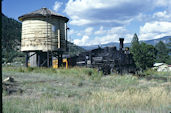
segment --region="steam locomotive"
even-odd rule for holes
[[[133,59],[133,57],[129,50],[129,49],[127,46],[124,50],[123,47],[124,38],[120,38],[119,40],[120,42],[120,46],[118,51],[115,46],[113,47],[107,47],[103,48],[99,47],[96,49],[92,49],[94,50],[84,52],[79,54],[76,58],[75,62],[77,66],[84,66],[92,68],[98,68],[98,70],[103,72],[104,76],[105,75],[112,73],[124,74],[125,73],[134,73],[136,72],[136,68],[135,63]]]

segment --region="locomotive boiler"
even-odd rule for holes
[[[123,48],[124,44],[124,38],[120,38],[119,40],[120,42],[120,46],[118,50],[117,49],[115,46],[111,47],[107,47],[103,48],[99,47],[90,51],[84,52],[79,54],[76,58],[76,65],[79,66],[84,66],[92,68],[98,68],[98,70],[103,72],[104,76],[105,75],[112,73],[124,74],[125,73],[135,73],[136,71],[136,67],[133,58],[132,54],[130,52],[128,47]]]

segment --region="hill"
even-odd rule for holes
[[[11,18],[9,18],[3,14],[1,15],[2,17],[2,58],[3,62],[11,62],[16,56],[21,55],[22,55],[19,51],[20,47],[21,37],[21,25],[22,27],[21,23]]]
[[[83,52],[87,51],[81,47],[76,45],[73,43],[68,41],[68,49],[69,49],[67,53],[70,55],[74,55],[78,54],[82,52]]]
[[[2,56],[3,62],[12,62],[14,59],[15,58],[19,56],[22,57],[24,57],[24,55],[21,51],[20,53],[21,39],[21,28],[22,24],[16,20],[11,18],[9,18],[3,14],[1,14],[2,18]],[[70,52],[69,52],[71,55],[80,53],[81,52],[85,51],[84,49],[80,47],[75,45],[72,43],[68,42],[68,45]]]
[[[168,43],[169,43],[169,38],[171,38],[171,36],[167,36],[157,39],[150,40],[146,40],[142,41],[144,40],[140,41],[140,42],[144,42],[148,44],[154,45],[158,43],[159,41],[163,41],[165,44]],[[109,42],[111,43],[103,44],[102,43],[101,47],[106,47],[117,46],[115,47],[119,48],[119,43],[115,42]],[[83,48],[87,50],[89,50],[97,48],[99,45],[92,45],[90,46],[80,46]],[[124,43],[124,47],[130,47],[131,43]]]

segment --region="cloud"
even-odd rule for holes
[[[157,0],[155,1],[154,2],[155,6],[158,7],[166,7],[171,8],[170,4],[171,6],[171,1],[169,0]]]
[[[162,17],[162,18],[168,15],[165,15],[168,13],[165,11],[161,12],[157,12],[153,14],[154,19],[156,17],[160,17],[158,18]]]
[[[108,32],[108,33],[113,34],[115,33],[116,35],[116,33],[122,35],[120,34],[124,34],[128,31],[123,27],[112,27]]]
[[[76,45],[83,46],[95,45],[99,45],[108,43],[113,42],[119,42],[119,39],[120,37],[125,38],[125,42],[130,42],[132,40],[133,34],[131,34],[123,27],[113,27],[109,29],[105,28],[102,26],[98,29],[100,30],[97,30],[94,34],[96,35],[91,34],[93,35],[87,35],[89,31],[90,32],[92,33],[93,29],[91,27],[86,29],[84,33],[86,34],[80,39],[75,39],[74,42]]]
[[[149,22],[145,23],[145,25],[140,27],[140,40],[146,40],[153,39],[162,38],[160,37],[171,35],[171,22],[161,21],[156,21],[154,22]]]
[[[59,9],[63,4],[64,3],[56,1],[53,7],[53,10],[57,12]]]
[[[171,21],[171,12],[164,10],[165,11],[156,12],[152,15],[154,16],[152,16],[154,20],[163,21]]]
[[[98,35],[102,35],[106,33],[106,29],[105,31],[103,26],[100,26],[99,30],[95,31],[95,33],[93,34]]]
[[[70,30],[68,30],[68,35],[71,35],[75,33],[76,32],[72,29]]]
[[[95,37],[95,38],[92,42],[91,44],[94,45],[100,45],[98,44],[102,45],[100,44],[106,44],[110,42],[118,42],[119,37],[118,34],[110,34],[103,36],[99,36]]]
[[[66,5],[65,11],[67,15],[71,18],[71,20],[70,24],[75,25],[81,26],[82,25],[100,25],[98,24],[105,26],[103,25],[116,26],[121,26],[127,24],[132,21],[132,19],[136,16],[141,12],[147,11],[151,10],[152,7],[155,2],[154,1],[154,0],[131,0],[119,0],[121,1],[115,0],[106,0],[108,1],[102,0],[69,0],[67,4]]]
[[[72,25],[76,25],[80,26],[90,24],[92,24],[92,21],[84,19],[74,19],[69,23]],[[71,16],[71,18],[72,18],[72,17]]]
[[[131,42],[133,35],[134,34],[128,34],[130,33],[126,34],[125,34],[121,36],[120,34],[109,34],[102,36],[98,36],[93,39],[90,41],[88,42],[90,42],[89,45],[98,45],[105,44],[113,42],[119,42],[119,38],[124,38],[124,43],[126,43]]]
[[[82,35],[82,34],[80,32],[75,35],[80,36]]]
[[[125,38],[125,42],[131,42],[133,35],[132,31],[133,32],[138,32],[139,30],[139,36],[140,40],[154,39],[162,37],[162,36],[171,35],[170,31],[171,27],[171,0],[115,0],[69,0],[66,4],[66,6],[64,11],[70,18],[70,26],[75,25],[81,27],[80,31],[75,31],[75,35],[79,37],[73,37],[75,38],[74,43],[78,45],[94,45],[103,44],[111,42],[118,42],[119,38],[120,37],[121,37]],[[85,30],[81,30],[84,29],[85,27]],[[130,29],[125,29],[128,28]]]
[[[99,30],[98,30],[93,34],[98,35],[111,34],[126,34],[124,33],[128,32],[125,28],[120,26],[118,27],[112,27],[109,29],[107,30],[103,28],[105,27],[101,26],[100,26]]]
[[[113,27],[109,29],[105,29],[102,25],[94,34],[96,35],[95,38],[91,37],[86,41],[89,43],[83,43],[86,45],[99,45],[108,43],[113,42],[119,42],[119,38],[124,38],[124,43],[130,43],[133,37],[133,34],[128,31],[125,27]],[[171,22],[163,21],[156,21],[152,22],[148,22],[143,25],[145,26],[140,26],[139,37],[140,40],[147,40],[160,38],[164,36],[170,36],[171,34]],[[79,42],[78,45],[80,45]]]
[[[87,40],[88,42],[89,38],[87,35],[85,35],[81,38],[83,39],[74,39],[74,44],[81,46],[86,45],[87,45]]]
[[[152,14],[150,13],[146,13],[148,12],[142,13],[141,13],[135,18],[138,20],[143,22],[147,22],[160,21],[171,21],[171,0],[157,0],[154,2],[154,5],[152,5],[154,14],[153,12]],[[159,8],[157,9],[161,11],[157,11],[157,12],[153,9],[157,8],[155,9]]]
[[[89,27],[85,29],[85,34],[87,35],[91,35],[93,31],[94,28],[93,27]]]

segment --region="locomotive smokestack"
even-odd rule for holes
[[[119,38],[120,44],[120,50],[124,49],[123,48],[123,46],[124,38]]]

